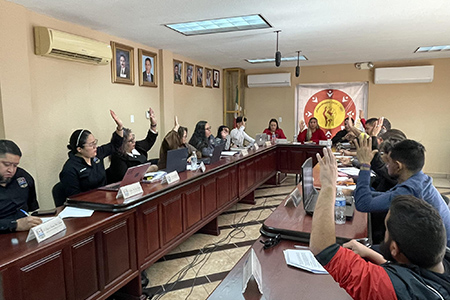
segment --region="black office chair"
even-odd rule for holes
[[[450,199],[445,195],[441,193],[441,195],[443,199],[446,203],[448,205],[450,205],[449,200],[450,202]]]
[[[63,206],[66,200],[66,199],[62,184],[63,183],[59,182],[53,186],[52,191],[52,195],[54,200],[55,206],[56,207]]]

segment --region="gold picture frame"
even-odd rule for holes
[[[189,63],[185,62],[185,67],[186,71],[185,76],[185,85],[188,85],[193,86],[194,82],[194,65]]]
[[[205,80],[205,87],[208,88],[212,88],[213,75],[212,74],[213,70],[208,68],[203,69],[205,70],[204,74]]]
[[[111,74],[112,82],[115,83],[127,84],[134,85],[134,48],[132,47],[114,42],[111,42],[111,46],[113,57],[111,61]]]
[[[157,87],[157,54],[153,52],[147,51],[142,49],[138,49],[138,59],[139,73],[138,71],[139,79],[139,85],[142,86],[153,87]]]
[[[195,77],[196,87],[203,87],[203,70],[204,70],[202,66],[197,66],[196,64],[195,69]]]

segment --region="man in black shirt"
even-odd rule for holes
[[[37,210],[39,206],[37,201],[34,181],[31,175],[23,169],[18,167],[22,154],[18,146],[13,142],[9,140],[0,140],[0,232],[26,231],[33,227],[42,223],[41,218],[29,216],[27,212]]]

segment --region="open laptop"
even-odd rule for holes
[[[206,165],[208,165],[216,162],[219,161],[221,154],[225,146],[225,143],[220,143],[214,147],[213,155],[211,157],[203,158],[202,158],[197,161],[202,162]]]
[[[318,193],[313,184],[313,175],[312,156],[306,160],[302,166],[302,195],[304,208],[305,212],[309,214],[313,214],[316,204],[318,196]],[[354,214],[354,205],[352,196],[346,196],[346,209],[345,214],[347,219],[352,219]]]
[[[257,134],[255,138],[255,143],[259,146],[263,146],[264,144],[267,140],[267,134],[265,133],[260,133],[262,134]]]
[[[123,178],[121,182],[115,183],[110,184],[99,188],[101,190],[114,191],[118,191],[121,187],[138,182],[140,182],[143,178],[151,164],[150,162],[148,163],[142,164],[137,166],[128,168],[126,173]]]
[[[168,151],[167,154],[166,172],[169,173],[174,171],[181,172],[185,172],[187,167],[188,149],[183,147],[178,149]]]

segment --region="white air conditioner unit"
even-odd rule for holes
[[[289,73],[276,73],[274,74],[266,74],[248,75],[247,78],[247,84],[249,88],[260,87],[290,87],[291,85],[291,74]]]
[[[374,75],[374,84],[389,84],[412,83],[428,83],[433,81],[434,75],[434,65],[428,65],[426,66],[400,67],[390,68],[376,68]]]
[[[40,55],[88,63],[92,64],[105,65],[110,63],[112,56],[111,45],[91,39],[52,29],[44,27],[36,26],[34,27],[35,43],[35,54]]]

